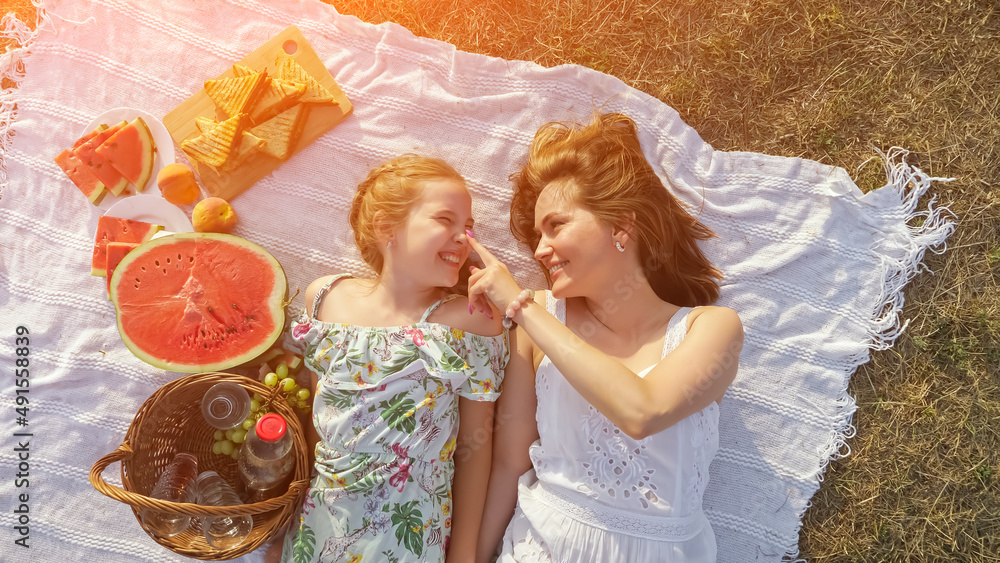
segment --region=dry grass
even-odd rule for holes
[[[801,555],[812,561],[1000,561],[1000,393],[998,389],[1000,354],[1000,223],[1000,112],[1000,7],[990,0],[658,0],[560,0],[516,2],[509,0],[340,0],[337,9],[370,22],[396,21],[417,34],[447,41],[464,50],[543,64],[579,63],[611,74],[669,104],[715,148],[803,157],[841,166],[852,172],[873,155],[872,147],[903,146],[913,151],[909,160],[933,175],[955,177],[957,181],[936,186],[937,194],[962,219],[945,255],[928,254],[924,261],[935,274],[923,273],[908,287],[904,316],[912,322],[893,350],[878,353],[854,375],[850,390],[859,404],[851,456],[832,464],[809,512],[800,539]],[[864,191],[880,186],[885,177],[875,162],[854,174]]]

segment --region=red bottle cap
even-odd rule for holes
[[[287,424],[284,418],[280,414],[274,413],[270,413],[263,416],[257,421],[256,428],[257,437],[267,442],[276,442],[282,438],[286,432],[287,428]]]

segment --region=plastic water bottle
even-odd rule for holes
[[[217,429],[226,430],[233,428],[242,423],[247,418],[251,411],[251,399],[244,387],[232,382],[223,382],[212,386],[202,399],[202,413],[207,423]]]
[[[225,517],[201,517],[201,526],[208,544],[213,547],[221,550],[233,548],[242,543],[249,535],[253,526],[252,518],[248,515]],[[213,470],[201,472],[197,479],[198,504],[206,506],[229,506],[242,504],[241,500],[227,482]]]
[[[196,502],[197,458],[189,453],[178,453],[159,477],[149,497],[172,502],[192,503]],[[141,516],[143,528],[153,536],[162,538],[171,537],[184,532],[190,524],[190,516],[172,513],[147,508],[142,511]]]
[[[279,495],[285,492],[288,479],[294,467],[293,438],[287,431],[287,424],[284,418],[276,413],[270,413],[261,417],[247,435],[239,454],[238,465],[241,481],[241,490],[245,499],[250,503],[262,501]]]

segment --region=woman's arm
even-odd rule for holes
[[[536,304],[530,304],[519,313],[521,325],[576,390],[599,411],[631,437],[640,439],[666,429],[719,399],[734,379],[743,342],[742,322],[733,310],[723,307],[710,307],[695,318],[686,336],[678,347],[661,360],[645,377],[640,377],[619,362],[584,341]]]
[[[525,334],[519,329],[511,332],[511,344],[514,351],[506,368],[502,392],[497,404],[494,432],[493,459],[476,557],[477,563],[486,563],[490,560],[510,521],[516,505],[518,478],[533,467],[528,453],[530,445],[538,438],[536,419],[535,373],[533,359],[533,346]]]
[[[459,397],[459,428],[454,458],[455,472],[452,490],[452,528],[451,541],[447,554],[447,562],[452,563],[462,563],[474,560],[478,533],[482,516],[490,470],[492,445],[494,404],[490,402],[482,402]]]
[[[640,439],[668,428],[720,398],[734,379],[743,342],[742,324],[736,312],[724,307],[710,307],[698,315],[681,344],[664,358],[644,377],[640,377],[622,364],[583,340],[536,303],[530,302],[515,312],[515,319],[536,345],[555,365],[566,379],[588,402],[632,438]],[[480,307],[486,299],[502,311],[521,291],[505,266],[475,239],[470,237],[470,244],[484,262],[485,268],[474,272],[469,281],[469,300]]]

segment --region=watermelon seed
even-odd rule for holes
[[[136,277],[135,279],[136,283],[139,283],[141,281],[140,278]]]
[[[166,261],[167,264],[171,263],[170,262],[170,258],[167,258]]]
[[[159,261],[157,260],[155,260],[154,263],[158,268],[160,265]]]
[[[167,271],[165,267],[163,270],[164,275],[165,274],[167,274]]]
[[[146,270],[146,269],[143,265],[141,268],[141,269],[144,273]]]
[[[179,252],[178,257],[179,262],[182,258],[182,256]]]

